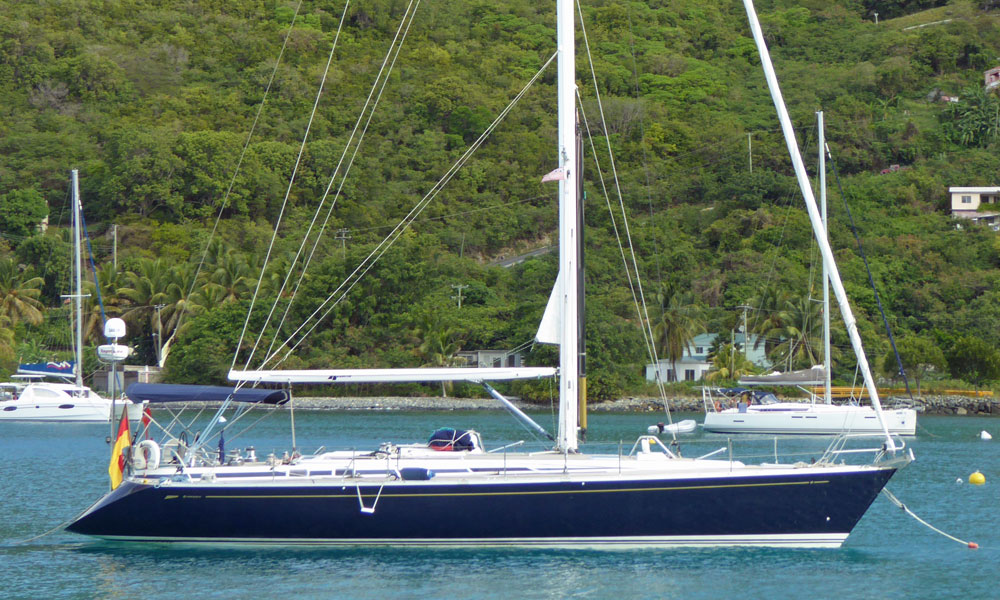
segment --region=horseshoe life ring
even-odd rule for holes
[[[143,440],[137,445],[133,460],[136,470],[154,470],[158,468],[160,463],[161,453],[159,445],[153,440]]]

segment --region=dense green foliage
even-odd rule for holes
[[[361,113],[408,4],[382,0],[350,4],[318,103],[316,94],[341,18],[342,4],[304,1],[296,16],[296,3],[271,0],[0,2],[0,294],[19,289],[19,297],[0,303],[0,372],[34,350],[26,343],[58,328],[25,316],[36,303],[55,308],[67,289],[68,170],[78,167],[105,311],[127,317],[137,362],[153,363],[163,347],[172,381],[222,380],[236,350],[244,361],[264,327],[262,355],[278,328],[283,340],[347,279],[390,231],[424,197],[554,52],[554,7],[533,1],[420,3],[374,112]],[[611,145],[661,356],[676,357],[686,335],[735,328],[740,304],[753,303],[752,329],[763,334],[776,360],[804,364],[816,360],[817,254],[740,2],[597,0],[582,5],[596,76],[590,77],[586,50],[578,55],[583,113],[604,172],[598,173],[587,145],[589,389],[598,398],[642,390],[642,335],[615,240],[623,217],[608,214],[600,182],[612,183],[606,147]],[[884,355],[889,345],[844,208],[849,205],[896,339],[917,335],[945,352],[954,375],[981,386],[992,371],[965,372],[953,359],[973,335],[988,348],[1000,347],[1000,241],[988,228],[956,227],[948,213],[948,185],[1000,185],[998,99],[981,91],[983,70],[1000,63],[1000,15],[993,3],[931,0],[769,0],[757,8],[809,168],[815,170],[815,111],[823,109],[838,178],[830,177],[831,238],[871,356]],[[535,257],[507,269],[490,265],[494,260],[555,243],[554,187],[538,182],[555,164],[554,64],[351,292],[323,309],[323,319],[283,364],[290,367],[453,365],[458,349],[512,348],[530,340],[556,273],[554,256]],[[304,279],[283,276],[303,261],[297,245],[316,217],[326,230]],[[834,331],[840,376],[854,372],[843,328]],[[96,344],[101,308],[88,298],[88,339]],[[526,358],[534,364],[553,363],[552,348],[535,347]],[[548,383],[522,386],[518,393],[546,398]],[[47,201],[50,229],[39,235],[40,198]],[[286,321],[264,319],[274,298]],[[936,101],[941,94],[962,96],[959,104]],[[259,296],[249,323],[244,325],[255,289]],[[281,217],[274,247],[270,230]]]

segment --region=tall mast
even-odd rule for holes
[[[577,168],[576,174],[577,192],[577,261],[578,269],[577,273],[578,285],[577,291],[578,297],[578,363],[579,367],[578,410],[579,440],[586,442],[586,434],[588,426],[587,417],[587,380],[586,357],[586,326],[585,257],[584,199],[583,182],[583,140],[577,116],[575,123],[576,148],[577,152],[576,160]]]
[[[78,170],[73,169],[72,174],[72,228],[74,244],[74,291],[73,295],[74,301],[75,337],[74,341],[75,349],[75,366],[76,386],[83,387],[82,369],[83,365],[83,347],[82,340],[83,336],[82,313],[82,257],[80,240],[81,228],[81,211],[79,191]]]
[[[857,324],[844,289],[829,243],[824,233],[822,220],[805,169],[792,126],[778,83],[752,0],[743,0],[748,15],[749,25],[757,46],[762,66],[779,119],[799,187],[804,198],[809,218],[823,258],[835,296],[838,302],[848,334],[876,414],[886,440],[886,448],[894,453],[897,447],[888,430],[870,368],[858,332]]]
[[[560,347],[560,398],[558,448],[564,452],[575,452],[578,446],[577,433],[579,391],[579,334],[578,311],[579,283],[577,276],[578,268],[578,225],[575,120],[575,55],[574,0],[557,0],[558,102],[558,162],[563,175],[559,185],[559,249],[561,280],[560,300],[562,317]]]
[[[824,355],[824,399],[826,404],[830,404],[832,393],[831,385],[830,326],[829,303],[829,277],[825,261],[822,268],[823,288],[823,333]],[[825,168],[825,147],[824,118],[823,111],[817,111],[819,157],[818,162],[821,213],[825,240],[829,240],[829,231],[827,211],[827,202]]]

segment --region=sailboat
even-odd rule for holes
[[[915,409],[908,407],[897,407],[881,411],[881,417],[874,407],[856,403],[834,404],[831,397],[831,360],[830,343],[829,280],[827,266],[823,264],[823,329],[824,363],[808,369],[742,377],[738,382],[743,387],[723,390],[702,387],[703,405],[706,413],[703,425],[704,431],[715,433],[789,434],[800,435],[834,435],[846,432],[861,434],[877,434],[882,431],[883,421],[889,434],[911,436],[916,434],[917,414]],[[824,138],[823,115],[821,110],[817,115],[818,128],[820,209],[823,226],[823,240],[827,239],[827,222],[825,168],[826,148]],[[794,387],[806,393],[810,397],[810,402],[780,402],[773,394],[752,389],[759,386]],[[818,398],[811,390],[821,385],[824,391],[822,399]]]
[[[875,408],[854,403],[835,404],[812,395],[811,388],[823,385],[824,367],[819,365],[811,369],[745,377],[738,380],[741,387],[718,390],[706,387],[702,388],[703,402],[706,412],[703,427],[706,432],[717,433],[789,434],[798,435],[835,435],[847,432],[858,434],[880,434],[883,421],[891,435],[915,436],[917,419],[915,410],[911,408],[881,409],[881,419]],[[789,386],[798,388],[811,396],[809,402],[779,402],[774,394],[753,389],[758,386],[771,387]]]
[[[72,228],[74,243],[73,280],[74,293],[69,298],[73,300],[74,322],[74,341],[75,361],[40,363],[20,366],[14,378],[20,381],[3,384],[3,392],[0,397],[0,420],[22,421],[89,422],[109,422],[112,414],[112,401],[99,395],[83,384],[82,367],[83,330],[82,323],[82,299],[81,204],[79,190],[78,170],[72,170]],[[53,378],[59,381],[45,381],[44,378]]]
[[[553,297],[559,341],[559,366],[409,369],[233,370],[228,375],[233,383],[280,384],[283,390],[239,389],[256,393],[239,399],[229,390],[222,407],[196,441],[172,439],[162,446],[147,439],[135,446],[121,482],[67,527],[71,531],[108,540],[201,543],[363,545],[583,547],[738,545],[817,547],[839,547],[895,472],[912,460],[912,454],[886,433],[866,464],[844,464],[858,454],[833,445],[815,464],[751,464],[713,454],[698,458],[684,457],[652,436],[641,436],[627,453],[592,454],[581,452],[579,434],[580,361],[578,227],[578,172],[575,111],[574,0],[557,0],[559,128],[560,272]],[[225,408],[235,401],[292,402],[289,389],[298,384],[460,380],[483,384],[496,399],[503,396],[486,382],[552,377],[559,379],[559,411],[554,446],[543,452],[520,452],[510,446],[488,451],[478,431],[438,431],[427,445],[384,443],[366,452],[339,450],[261,460],[251,454],[224,455],[207,446]],[[746,0],[756,38],[763,45],[750,0]],[[142,399],[155,403],[158,390],[146,388]]]

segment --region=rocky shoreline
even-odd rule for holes
[[[333,410],[422,411],[503,410],[493,398],[391,397],[296,397],[293,404],[297,410]],[[924,396],[915,399],[913,403],[919,413],[938,415],[1000,415],[1000,401],[992,397],[940,396]],[[629,413],[662,412],[664,407],[659,399],[648,397],[631,397],[612,401],[605,401],[590,404],[589,411],[596,413]],[[671,412],[701,412],[703,408],[701,397],[677,397],[669,399]],[[883,401],[884,405],[892,406],[896,401],[902,404],[910,404],[902,398],[890,398]],[[543,407],[514,400],[516,405],[526,410]]]

